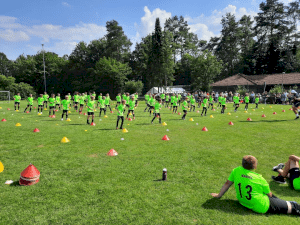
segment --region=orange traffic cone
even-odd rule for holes
[[[170,140],[166,134],[162,139],[162,140],[169,141]]]
[[[282,112],[285,112],[285,110],[282,110]]]
[[[35,132],[39,132],[41,131],[37,128],[36,128],[32,131]]]
[[[234,125],[233,122],[232,123],[230,120],[229,125]]]
[[[106,154],[109,156],[116,156],[119,154],[113,149],[112,149]]]
[[[3,119],[0,121],[5,122],[6,122],[6,119]]]
[[[272,113],[275,115],[278,113],[274,112]]]
[[[266,117],[265,113],[264,115],[263,113],[262,117]]]
[[[207,131],[209,130],[205,127],[203,127],[202,131]]]
[[[247,118],[247,121],[252,121],[252,119],[251,118]]]
[[[91,124],[91,126],[95,126],[96,125],[93,121]]]

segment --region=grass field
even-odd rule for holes
[[[280,185],[271,181],[271,175],[276,175],[271,170],[274,165],[286,161],[290,154],[299,155],[299,121],[294,121],[295,115],[289,110],[290,106],[274,105],[260,105],[256,111],[251,111],[255,106],[250,103],[248,113],[244,113],[243,104],[237,113],[233,112],[232,104],[228,104],[224,115],[220,115],[220,110],[208,111],[208,116],[202,118],[198,112],[188,113],[186,121],[181,120],[179,115],[173,114],[166,108],[161,109],[162,122],[166,122],[167,126],[159,125],[157,119],[151,126],[149,114],[144,112],[145,103],[141,101],[136,111],[136,120],[129,122],[125,120],[125,128],[130,132],[126,133],[116,129],[116,113],[108,113],[108,117],[99,121],[98,109],[96,113],[96,126],[86,126],[86,116],[80,115],[73,110],[69,117],[72,122],[60,121],[61,112],[57,112],[57,118],[49,118],[46,110],[40,117],[35,110],[30,114],[23,113],[26,102],[21,102],[21,112],[14,112],[12,103],[0,102],[0,120],[5,118],[8,122],[0,122],[0,160],[6,169],[0,174],[0,224],[165,224],[299,224],[298,217],[283,215],[260,215],[244,208],[237,203],[234,187],[230,189],[221,200],[213,199],[208,193],[219,191],[233,168],[240,166],[242,157],[249,154],[256,156],[259,162],[257,171],[270,183],[271,191],[280,198],[300,202],[299,193],[290,189],[287,185]],[[40,182],[33,186],[5,185],[6,180],[18,181],[20,174],[32,162],[41,172]],[[160,183],[163,168],[168,168],[168,180]],[[112,148],[119,152],[118,156],[110,157],[105,154]],[[64,144],[59,141],[66,136],[71,142]],[[168,135],[170,141],[161,141],[163,135]],[[208,132],[200,131],[204,126],[208,127]],[[35,128],[39,129],[40,133],[32,133]],[[227,125],[231,120],[235,124],[232,126]],[[22,127],[16,127],[15,123],[21,123]],[[246,121],[249,116],[253,122]],[[264,113],[267,118],[261,118]],[[193,122],[188,120],[193,117]]]

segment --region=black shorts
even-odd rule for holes
[[[63,110],[63,114],[66,113],[68,113],[68,110]]]
[[[106,111],[106,108],[100,108],[100,111],[103,111],[101,110]]]
[[[273,195],[272,197],[269,197],[270,205],[268,210],[267,213],[278,214],[287,214],[288,208],[287,202],[281,199],[280,199]]]
[[[168,100],[169,101],[164,101],[167,103],[171,102]]]
[[[121,104],[121,102],[117,102],[117,104]]]
[[[56,104],[56,106],[59,106],[61,104]]]
[[[78,104],[80,102],[74,102],[74,104]]]
[[[128,110],[128,115],[130,112],[134,113],[134,110]]]
[[[129,107],[129,104],[126,104],[126,107]]]
[[[80,104],[80,107],[83,107],[84,105],[85,104]]]
[[[160,113],[155,113],[154,112],[155,116],[159,116],[160,118]]]
[[[94,115],[94,112],[88,112],[88,115]]]
[[[296,102],[292,105],[297,108],[298,107],[300,106],[300,102]]]
[[[150,109],[154,109],[154,106],[150,106]]]
[[[43,105],[39,105],[37,106],[43,108]]]
[[[55,106],[50,106],[50,108],[49,106],[50,110],[55,108]]]
[[[184,113],[187,113],[187,110],[183,110]]]
[[[299,168],[293,168],[289,170],[290,178],[289,176],[289,181],[292,188],[294,189],[293,182],[293,180],[300,177],[300,172]]]
[[[28,104],[27,107],[31,107],[33,106]]]
[[[15,105],[20,105],[20,102],[15,102]]]
[[[49,101],[44,101],[44,103],[47,103]]]

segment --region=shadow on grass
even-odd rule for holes
[[[17,186],[21,186],[19,183],[19,181],[15,181],[8,186],[15,186],[13,187]]]
[[[152,125],[151,122],[151,120],[149,123],[145,123],[135,124],[136,125]]]
[[[77,125],[75,126],[81,125],[90,126],[86,124],[67,124],[67,126],[72,126]]]
[[[209,199],[204,203],[202,205],[203,208],[207,209],[211,209],[220,210],[228,213],[232,213],[242,215],[248,215],[254,212],[246,208],[239,204],[240,203],[236,200],[227,199],[221,200],[223,199],[210,198],[212,199]]]
[[[279,199],[282,196],[290,198],[295,197],[299,197],[299,192],[292,189],[292,187],[290,185],[288,179],[287,182],[289,184],[285,184],[283,185],[279,184],[272,180],[269,184],[270,186],[271,191],[278,193],[278,197],[276,193],[276,195]],[[294,200],[292,199],[287,199],[290,200]],[[283,200],[285,200],[284,198]]]
[[[262,120],[258,121],[238,121],[240,122],[253,123],[268,122],[279,122],[292,121],[290,120]]]
[[[115,128],[113,129],[112,127],[111,129],[107,128],[102,128],[104,129],[98,129],[96,130],[101,130],[110,131],[108,130],[113,131],[117,131],[117,129]],[[121,129],[120,128],[120,130],[121,130]]]

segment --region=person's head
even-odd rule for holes
[[[53,99],[55,96],[55,94],[50,95],[52,96]]]
[[[247,96],[250,94],[248,93],[244,94]]]
[[[60,96],[60,93],[58,93],[57,96]]]
[[[209,99],[209,95],[208,96],[207,94],[206,99]]]
[[[91,98],[92,101],[96,98],[92,95]]]
[[[134,101],[135,97],[133,96],[131,96],[131,100]]]
[[[118,93],[118,97],[119,96],[122,94]]]
[[[102,93],[100,93],[100,96],[102,96]]]
[[[126,96],[129,96],[129,93],[126,93]]]
[[[40,97],[43,97],[43,94],[40,94]]]
[[[17,93],[18,96],[20,96],[20,93]]]
[[[44,92],[45,96],[47,93],[48,92]]]
[[[67,94],[70,95],[70,93]]]
[[[66,94],[65,99],[68,100],[69,98],[68,94],[67,96]]]
[[[125,105],[126,104],[126,100],[122,100],[122,105]]]
[[[247,156],[244,156],[242,160],[242,164],[243,168],[249,170],[253,170],[257,168],[257,163],[258,163],[257,159],[253,156],[249,155],[245,155]]]
[[[32,97],[32,94],[29,94],[30,97]]]
[[[103,96],[102,99],[105,100],[105,96]]]
[[[162,103],[162,99],[160,97],[158,100],[159,103]]]
[[[106,96],[110,96],[109,95],[107,92]]]

